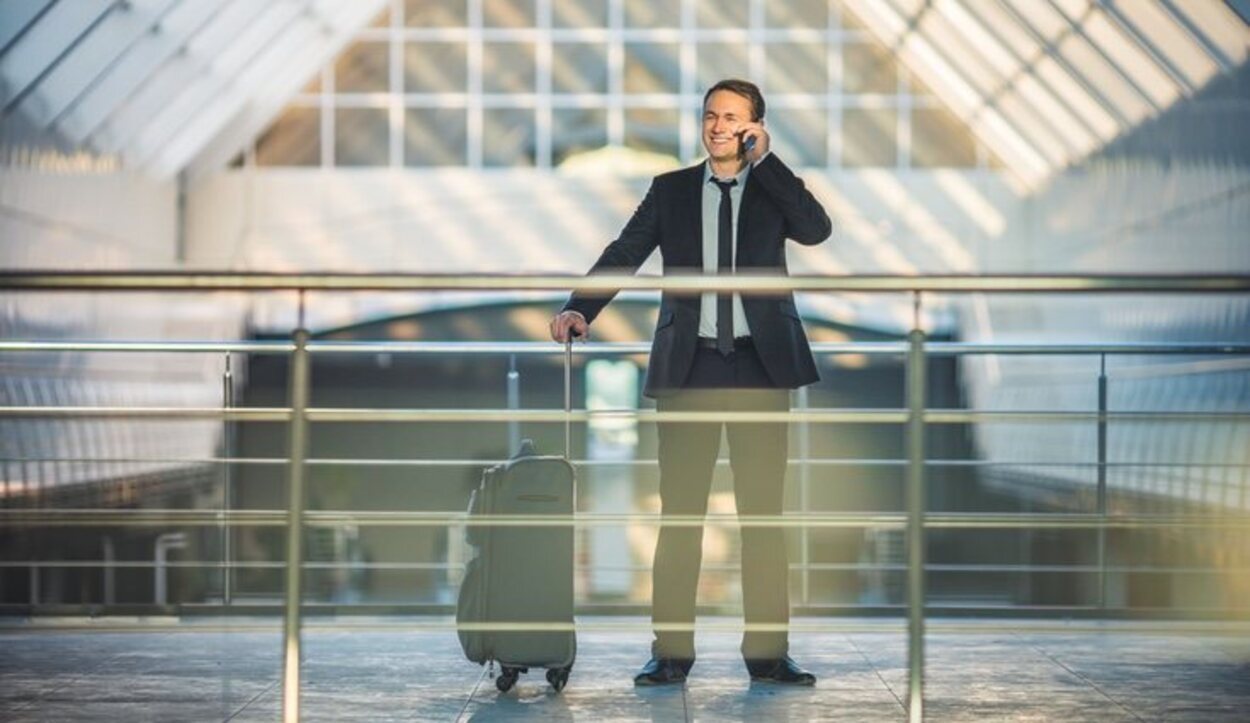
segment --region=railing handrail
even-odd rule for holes
[[[762,293],[796,291],[990,293],[1101,292],[1250,292],[1250,274],[1072,274],[852,275],[704,274],[698,273],[663,275],[475,274],[287,273],[220,271],[102,271],[25,270],[0,272],[0,291],[43,290],[82,291],[86,290],[192,292],[219,291],[480,291],[569,291],[662,290],[669,291]]]
[[[926,353],[930,355],[955,356],[971,354],[1054,355],[1166,355],[1250,355],[1250,342],[1230,341],[1200,342],[1125,342],[1107,343],[1085,342],[925,342]],[[74,340],[0,340],[0,353],[39,352],[200,353],[225,352],[263,354],[290,354],[295,346],[289,341],[250,340],[228,341],[169,341],[147,340],[112,341]],[[488,355],[493,354],[545,355],[563,352],[563,346],[555,342],[539,341],[492,342],[355,340],[351,341],[310,341],[306,349],[312,354],[375,354],[379,353]],[[814,353],[831,354],[898,355],[907,352],[907,341],[890,341],[811,342]],[[627,342],[578,342],[572,352],[581,355],[647,354],[652,349],[649,341]]]

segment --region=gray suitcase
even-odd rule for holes
[[[519,675],[532,667],[547,668],[547,680],[557,692],[566,685],[576,654],[573,609],[574,528],[569,523],[575,507],[575,480],[573,466],[568,462],[568,428],[566,422],[566,456],[539,456],[528,439],[512,459],[486,470],[470,501],[469,516],[502,516],[520,521],[551,515],[553,525],[531,524],[466,525],[466,539],[476,553],[467,563],[458,598],[457,611],[458,635],[466,657],[477,664],[500,663],[497,689],[507,692],[516,682]],[[572,350],[566,349],[566,412],[569,408],[569,365]],[[515,622],[519,630],[508,629]]]

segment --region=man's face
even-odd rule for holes
[[[752,120],[752,104],[746,97],[727,90],[718,90],[709,96],[704,107],[702,129],[702,139],[710,157],[716,161],[732,161],[741,157],[741,139],[736,134],[740,127]]]

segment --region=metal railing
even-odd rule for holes
[[[308,424],[323,422],[565,422],[623,413],[644,422],[746,421],[903,425],[906,432],[906,459],[873,462],[903,466],[906,472],[906,509],[902,514],[831,514],[806,512],[776,516],[717,516],[679,518],[642,514],[575,514],[565,523],[581,527],[634,523],[695,525],[727,523],[789,527],[891,527],[906,530],[906,565],[873,566],[907,572],[908,709],[911,720],[923,718],[925,570],[964,569],[924,563],[924,530],[945,528],[1092,529],[1100,534],[1097,571],[1106,576],[1105,531],[1116,528],[1159,527],[1250,530],[1250,515],[1111,515],[1106,506],[1106,425],[1113,421],[1246,421],[1242,412],[1111,412],[1106,405],[1104,372],[1096,412],[935,410],[925,408],[926,360],[935,355],[972,354],[1166,354],[1248,354],[1250,344],[1190,344],[1033,345],[929,343],[919,320],[924,293],[1250,293],[1249,276],[1006,276],[862,277],[692,276],[649,277],[332,275],[271,274],[2,272],[0,291],[293,291],[299,294],[301,318],[291,342],[167,343],[2,341],[0,352],[47,351],[162,351],[283,354],[290,356],[289,406],[265,409],[222,407],[191,409],[118,407],[2,407],[0,418],[201,418],[288,423],[289,457],[245,462],[287,465],[287,511],[2,509],[0,525],[85,525],[280,526],[286,528],[287,560],[279,566],[285,572],[283,709],[286,720],[298,720],[303,571],[318,566],[303,559],[303,528],[349,524],[423,526],[524,524],[553,524],[524,517],[469,518],[459,513],[421,513],[310,511],[305,509],[305,468],[312,464],[374,463],[378,460],[311,460],[307,455]],[[306,291],[567,290],[588,292],[627,289],[690,292],[734,291],[746,294],[786,291],[908,293],[914,297],[914,324],[905,342],[816,344],[816,352],[905,355],[906,363],[906,408],[882,410],[804,410],[788,413],[708,414],[641,410],[628,412],[468,410],[416,410],[311,408],[309,404],[309,355],[389,352],[483,354],[551,354],[558,348],[550,344],[512,344],[311,342],[301,319]],[[1025,514],[925,513],[926,460],[924,441],[926,425],[990,421],[1068,422],[1091,421],[1100,426],[1096,512],[1089,513]],[[579,353],[641,353],[648,346],[618,344],[579,348]],[[396,464],[427,464],[436,462],[397,459]],[[822,460],[831,465],[849,460]],[[240,463],[229,458],[211,462]]]

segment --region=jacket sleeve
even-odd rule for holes
[[[819,244],[830,237],[833,229],[831,220],[822,205],[806,188],[804,183],[772,151],[751,170],[751,179],[757,181],[782,212],[785,221],[787,237],[805,245]]]
[[[656,185],[654,180],[643,200],[623,229],[619,237],[608,245],[589,271],[587,275],[634,273],[646,260],[659,244],[659,226]],[[619,291],[614,290],[608,292],[580,293],[574,292],[561,310],[580,312],[589,324]]]

